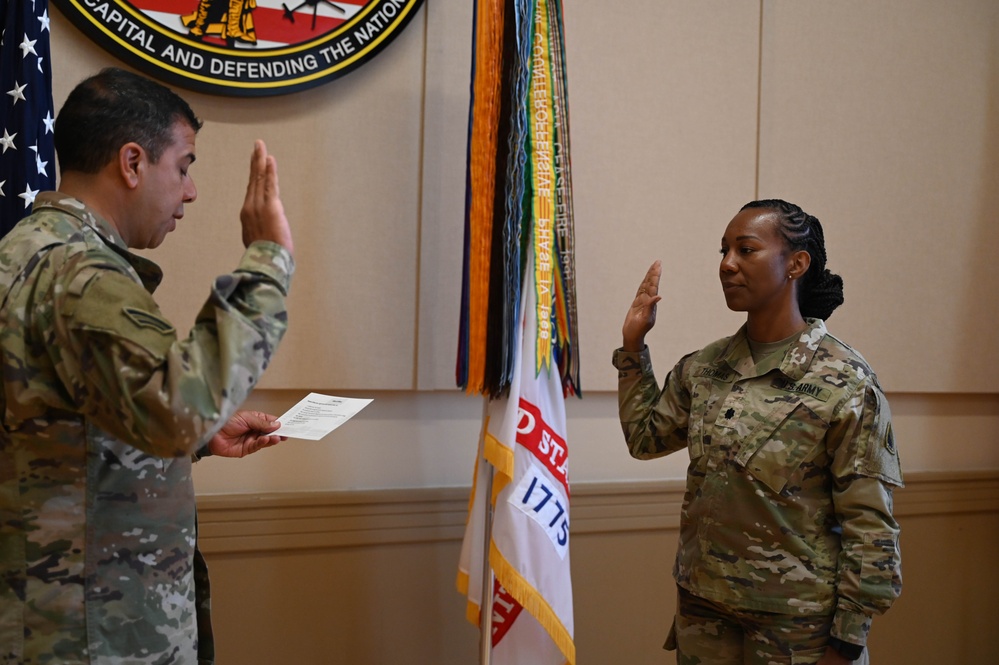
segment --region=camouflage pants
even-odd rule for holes
[[[825,652],[832,617],[820,615],[804,616],[729,609],[721,605],[698,597],[681,588],[679,592],[677,614],[665,648],[677,651],[677,665],[815,665]],[[855,665],[869,665],[868,654],[866,649]]]

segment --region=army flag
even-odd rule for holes
[[[459,387],[486,395],[467,524],[459,566],[458,589],[467,596],[468,620],[481,626],[482,661],[505,665],[561,665],[575,662],[569,546],[569,491],[565,396],[579,392],[569,141],[561,0],[476,0],[468,153],[462,310],[456,377]]]
[[[481,638],[490,641],[491,661],[497,665],[558,665],[575,662],[569,546],[569,510],[570,498],[565,409],[562,385],[557,366],[550,364],[538,371],[535,356],[539,328],[534,271],[530,260],[523,291],[525,297],[517,330],[520,361],[514,372],[508,398],[487,400],[469,516],[459,567],[458,587],[468,598],[468,619],[480,625],[483,605],[488,603],[490,634]],[[482,599],[487,546],[489,567],[495,575],[491,598]]]
[[[36,195],[41,191],[55,189],[55,160],[53,139],[54,111],[51,88],[51,65],[47,0],[0,0],[0,82],[0,232],[3,236],[23,217],[29,214]]]

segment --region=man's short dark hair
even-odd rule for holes
[[[120,147],[130,142],[140,144],[154,164],[173,139],[172,129],[177,121],[186,122],[196,133],[203,125],[185,100],[161,84],[122,69],[112,67],[105,69],[79,83],[70,94],[61,109],[55,123],[54,141],[61,172],[72,171],[95,173],[117,157]]]

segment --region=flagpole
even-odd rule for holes
[[[494,578],[489,559],[492,524],[492,488],[494,471],[492,466],[483,456],[478,463],[486,465],[484,501],[485,519],[483,556],[482,569],[482,584],[480,606],[480,665],[489,665],[491,661],[493,588],[494,584]]]

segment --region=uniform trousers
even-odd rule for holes
[[[825,654],[833,615],[793,615],[733,609],[697,596],[680,587],[678,595],[677,613],[665,649],[677,651],[677,665],[814,665]],[[868,650],[866,649],[854,665],[869,665]]]

